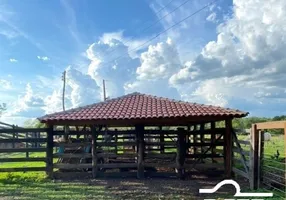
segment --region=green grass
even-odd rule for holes
[[[47,180],[39,173],[37,173],[41,176],[34,176],[37,174],[31,173],[26,173],[30,175],[19,174],[18,176],[16,173],[12,175],[8,174],[5,180],[2,179],[0,183],[0,196],[9,199],[15,199],[13,198],[22,199],[53,199],[57,200],[62,199],[69,199],[73,200],[84,199],[112,199],[108,193],[104,190],[104,186],[98,186],[90,185],[82,183],[71,183],[67,182],[61,183],[62,182],[56,183]]]
[[[180,187],[176,184],[173,184],[173,190],[166,192],[162,192],[154,190],[146,193],[144,189],[151,186],[146,183],[136,189],[128,186],[114,185],[110,187],[108,182],[111,180],[92,180],[92,182],[84,181],[85,182],[74,181],[70,182],[58,181],[54,182],[46,179],[46,176],[44,172],[29,172],[27,173],[19,172],[13,173],[0,173],[0,199],[48,199],[128,199],[142,199],[146,200],[157,199],[198,199],[193,194],[179,193],[174,191]],[[265,153],[270,159],[278,150],[280,153],[280,158],[284,157],[284,140],[279,136],[272,136],[271,141],[265,143]],[[8,167],[12,168],[21,167],[40,167],[45,166],[45,162],[30,162],[28,163],[22,162],[16,163],[0,163],[0,168],[4,168]],[[25,153],[14,153],[12,154],[0,154],[1,157],[25,157]],[[264,164],[277,167],[277,164],[284,169],[285,165],[268,161],[265,161]],[[45,153],[30,153],[29,157],[45,157]],[[226,195],[219,195],[220,199],[225,198],[232,198],[232,196]],[[281,200],[281,197],[276,196],[271,198],[263,198],[266,199]],[[262,189],[254,192],[269,192],[269,191]],[[162,186],[167,182],[172,182],[169,180],[162,182]],[[273,192],[277,195],[281,196],[284,194]],[[244,139],[245,136],[239,136],[239,139]],[[241,145],[246,151],[247,146]],[[151,183],[152,179],[148,182]]]

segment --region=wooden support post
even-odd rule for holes
[[[224,150],[225,156],[224,154],[225,160],[225,174],[226,178],[231,178],[232,173],[232,143],[233,145],[232,138],[232,120],[230,119],[226,119],[228,120],[225,120],[226,133],[225,134],[225,152]]]
[[[114,139],[115,137],[115,143],[119,142],[118,141],[118,134],[116,133],[117,131],[117,129],[115,129],[115,134]],[[118,147],[116,144],[115,149],[115,153],[117,156],[118,152]]]
[[[183,128],[178,128],[178,132],[177,147],[176,164],[176,170],[178,177],[178,178],[183,179],[185,174],[184,167],[186,151],[186,136]]]
[[[76,138],[79,139],[80,138],[80,134],[79,131],[80,133],[79,128],[77,125],[76,128],[77,133]]]
[[[250,184],[250,189],[257,189],[258,185],[257,183],[258,169],[258,146],[259,140],[257,126],[256,124],[253,124],[251,130],[251,141],[250,158],[249,178]]]
[[[39,131],[38,133],[38,137],[40,140],[41,136],[41,133]],[[41,147],[41,143],[38,143],[38,147]]]
[[[92,156],[92,174],[93,178],[96,178],[98,170],[97,163],[97,145],[96,140],[97,136],[96,127],[94,126],[89,127],[91,128],[92,145],[91,147],[92,149],[91,148],[92,152],[91,150]]]
[[[211,137],[211,144],[214,144],[216,139],[216,134],[213,134],[212,132]],[[213,155],[216,154],[216,146],[212,146],[211,151],[211,152]],[[215,128],[215,122],[211,122],[211,130],[214,130]],[[213,157],[212,159],[212,163],[215,163],[215,159]]]
[[[203,123],[201,124],[200,125],[200,133],[201,131],[200,136],[200,141],[202,144],[206,141],[205,140],[203,132],[205,128],[205,124]],[[203,145],[201,147],[201,153],[203,153],[205,151]]]
[[[160,143],[163,143],[165,140],[164,133],[162,131],[162,126],[159,127],[160,133]],[[160,146],[160,153],[163,154],[165,150],[165,148],[164,150],[165,146],[166,145],[162,144]]]
[[[260,131],[259,132],[259,146],[258,153],[259,157],[258,168],[258,185],[257,187],[259,188],[261,180],[262,182],[263,180],[263,171],[262,169],[263,165],[264,149],[264,131],[262,130]]]
[[[187,126],[187,129],[188,133],[186,135],[186,150],[186,154],[189,154],[189,148],[188,149],[187,147],[189,147],[190,142],[190,136],[191,126]]]
[[[53,149],[54,145],[53,138],[53,126],[51,125],[48,126],[47,137],[47,144],[46,159],[47,157],[46,166],[46,173],[48,177],[52,179],[53,177]]]
[[[139,126],[139,125],[135,127],[136,132],[137,146],[137,178],[140,179],[144,178],[144,153],[145,149],[144,142],[144,126]]]
[[[193,136],[193,143],[197,143],[197,136],[195,133]],[[194,152],[193,152],[195,156],[198,152],[197,151],[197,147],[194,147]],[[194,131],[198,130],[197,129],[197,125],[194,125]]]
[[[28,148],[29,146],[28,142],[25,143],[25,148]],[[29,152],[26,152],[26,158],[29,158]],[[28,139],[29,134],[27,133],[25,133],[25,137]]]

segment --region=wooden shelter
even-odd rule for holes
[[[156,174],[162,168],[169,168],[176,171],[177,175],[182,179],[185,175],[186,170],[199,166],[215,166],[220,163],[223,166],[226,177],[230,177],[232,170],[232,119],[244,117],[249,113],[236,110],[219,107],[179,101],[138,93],[133,93],[121,97],[112,99],[102,102],[44,116],[38,119],[43,123],[46,123],[49,129],[48,133],[47,154],[47,170],[50,177],[54,177],[54,169],[91,169],[93,177],[103,174],[108,174],[108,172],[117,169],[122,173],[128,171],[137,173],[137,178],[143,178],[148,174],[157,171]],[[60,152],[54,153],[53,149],[55,146],[67,148],[77,148],[91,146],[91,151],[83,151],[79,154],[74,153]],[[76,158],[81,161],[75,164],[69,163],[53,163],[53,158]],[[67,139],[63,142],[56,143],[53,137],[62,135]],[[74,142],[70,143],[68,138],[72,139],[74,135]]]

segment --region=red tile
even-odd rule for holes
[[[133,93],[118,98],[107,100],[109,101],[94,104],[80,108],[52,114],[44,116],[39,119],[43,122],[51,121],[56,120],[83,120],[87,119],[89,120],[93,119],[97,120],[104,119],[115,119],[156,118],[163,117],[168,118],[172,117],[205,116],[211,116],[224,115],[242,117],[247,115],[249,113],[236,110],[231,110],[233,109],[219,107],[186,102],[178,101],[173,100],[144,94],[137,93]]]

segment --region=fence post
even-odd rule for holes
[[[51,125],[48,126],[47,137],[47,143],[46,160],[47,158],[46,163],[46,173],[48,177],[49,178],[53,178],[53,149],[54,145],[53,136],[53,126]]]
[[[232,141],[233,135],[231,131],[232,131],[232,120],[230,119],[226,120],[225,121],[225,126],[226,130],[225,137],[225,152],[224,150],[225,156],[224,154],[225,160],[225,174],[227,178],[230,178],[232,174],[232,163],[233,159],[232,157],[233,143]]]
[[[216,139],[216,134],[212,132],[211,137],[211,144],[214,144]],[[216,154],[216,146],[214,146],[216,145],[212,146],[211,151],[213,156],[214,155]],[[215,124],[216,126],[215,122],[211,122],[211,131],[214,131],[215,129]],[[212,163],[215,163],[215,159],[213,157],[212,159]]]
[[[13,148],[15,148],[15,142],[13,140],[12,147]],[[16,135],[14,131],[13,133],[13,138],[14,140]],[[13,125],[12,128],[15,129],[15,125]]]
[[[178,133],[177,147],[176,164],[176,169],[178,176],[178,178],[183,179],[185,174],[184,166],[186,153],[186,137],[184,128],[179,128],[177,129]]]
[[[257,185],[258,189],[260,186],[260,182],[263,181],[263,165],[264,149],[264,130],[260,130],[262,131],[259,131],[259,149],[258,149],[259,151],[258,156],[259,154],[258,165],[258,184],[257,182],[258,186]]]
[[[259,142],[257,126],[256,124],[252,124],[251,133],[251,141],[250,158],[250,167],[249,171],[250,189],[255,190],[256,190],[258,186],[257,182],[258,184],[258,144]]]
[[[91,127],[90,125],[92,136],[91,134],[92,138],[92,142],[91,146],[92,145],[91,149],[92,157],[92,174],[93,178],[96,178],[98,170],[97,161],[97,151],[96,146],[97,148],[97,141],[96,143],[97,135],[96,128],[93,124]]]
[[[145,149],[144,138],[144,126],[143,126],[139,125],[141,126],[135,126],[136,133],[137,149],[137,178],[140,179],[144,178],[144,153]]]
[[[29,158],[29,152],[27,150],[26,154],[26,158]],[[25,148],[28,148],[29,146],[28,142],[25,143]],[[25,134],[26,139],[28,139],[28,133]]]

